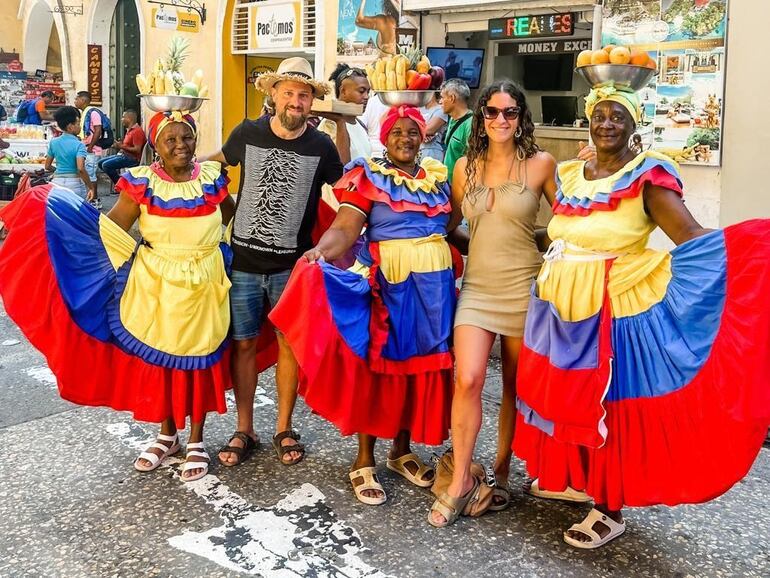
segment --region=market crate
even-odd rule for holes
[[[17,189],[17,187],[22,175],[10,173],[0,173],[0,201],[9,201],[13,199]]]

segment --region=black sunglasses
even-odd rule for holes
[[[481,109],[484,118],[488,120],[496,120],[501,113],[506,120],[516,120],[519,116],[521,109],[520,107],[509,107],[502,109],[491,106],[483,106]]]

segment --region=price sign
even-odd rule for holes
[[[525,15],[506,18],[490,19],[488,28],[490,39],[524,39],[548,36],[565,36],[574,34],[575,13],[559,13],[555,14],[535,15]]]

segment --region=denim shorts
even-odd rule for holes
[[[97,169],[98,161],[101,160],[102,156],[101,154],[92,153],[88,153],[85,160],[85,169],[90,178],[92,183],[97,181]]]
[[[81,198],[85,200],[88,192],[82,180],[79,176],[58,176],[54,175],[51,182],[59,186],[69,189],[75,193]]]
[[[261,274],[238,271],[233,270],[231,277],[232,286],[230,292],[231,320],[233,332],[232,338],[236,340],[244,340],[253,338],[259,335],[267,313],[266,303],[271,307],[276,305],[288,281],[291,270],[270,274]]]

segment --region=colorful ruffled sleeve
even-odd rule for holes
[[[175,182],[169,178],[157,163],[150,166],[141,166],[127,169],[114,188],[121,193],[126,194],[138,204],[146,207],[148,213],[161,216],[178,217],[200,216],[213,213],[218,205],[227,197],[229,180],[220,163],[213,161],[207,161],[195,166],[192,180],[184,182]]]
[[[678,166],[671,158],[654,151],[645,151],[630,162],[622,169],[610,177],[590,181],[585,179],[584,174],[585,162],[577,160],[561,163],[557,170],[557,192],[552,208],[554,214],[586,216],[595,211],[615,211],[622,199],[635,197],[642,193],[647,183],[675,191],[681,196],[684,192]]]

